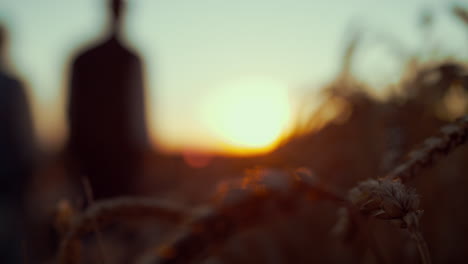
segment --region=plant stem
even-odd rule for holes
[[[414,230],[414,229],[410,231],[411,233],[412,238],[413,238],[417,245],[419,254],[421,259],[421,263],[424,264],[430,264],[432,263],[427,244],[420,231],[418,230]]]
[[[103,238],[103,236],[99,228],[99,225],[96,219],[93,219],[93,223],[92,221],[93,226],[96,236],[98,246],[101,257],[101,260],[102,264],[106,264],[107,263],[106,259],[105,248]],[[89,206],[92,206],[94,202],[93,194],[90,182],[89,182],[88,178],[84,177],[83,179],[82,177],[83,185],[87,201]]]

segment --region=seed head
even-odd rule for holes
[[[351,203],[357,207],[362,214],[374,216],[379,219],[387,220],[398,225],[402,228],[406,228],[419,224],[417,223],[422,213],[422,211],[418,209],[420,200],[419,197],[414,190],[407,187],[397,180],[379,179],[380,180],[371,179],[360,183],[357,187],[353,188],[349,193],[348,198]]]

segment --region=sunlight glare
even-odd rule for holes
[[[290,109],[287,86],[271,80],[257,79],[250,79],[241,81],[233,82],[220,86],[216,92],[207,97],[207,102],[203,105],[205,106],[204,117],[208,123],[209,127],[223,144],[226,149],[231,152],[244,153],[252,153],[265,152],[272,149],[281,137],[290,118]]]

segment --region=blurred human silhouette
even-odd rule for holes
[[[31,173],[33,158],[33,132],[29,108],[24,88],[22,84],[8,71],[6,55],[6,45],[7,39],[6,32],[0,25],[0,263],[21,263],[21,244],[25,242],[25,223],[24,198]]]
[[[141,150],[147,146],[147,140],[145,120],[144,94],[142,64],[138,56],[126,47],[121,41],[121,35],[125,5],[124,0],[108,0],[108,9],[110,20],[110,29],[105,41],[81,53],[73,62],[69,88],[68,116],[69,120],[69,150],[78,170],[78,177],[88,177],[95,198],[98,199],[116,196],[134,194],[135,181],[141,174]]]

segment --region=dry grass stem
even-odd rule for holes
[[[429,251],[427,244],[420,231],[419,230],[412,232],[412,234],[411,234],[414,241],[416,242],[419,254],[421,258],[421,263],[424,264],[430,264],[432,263]]]
[[[439,157],[446,155],[462,144],[464,144],[468,136],[468,116],[460,118],[453,123],[445,126],[441,128],[439,133],[437,136],[431,137],[425,140],[422,146],[411,152],[407,161],[390,172],[385,178],[392,179],[400,179],[404,182],[414,177],[421,168],[428,167],[434,164]]]
[[[96,237],[99,249],[102,264],[106,264],[107,262],[106,252],[103,240],[103,237],[101,232],[99,228],[99,224],[95,218],[93,218],[92,221],[92,228],[93,228],[96,235]],[[88,178],[84,177],[82,180],[84,190],[86,198],[87,201],[90,206],[94,204],[94,198],[91,185]]]
[[[291,203],[298,199],[298,195],[302,194],[314,200],[329,200],[342,204],[346,203],[345,199],[338,194],[319,185],[316,179],[311,173],[304,170],[299,170],[292,174],[280,171],[270,170],[256,170],[248,175],[239,183],[222,185],[213,202],[213,206],[204,208],[195,213],[187,223],[184,229],[171,240],[161,246],[155,251],[144,257],[140,264],[167,264],[186,263],[206,257],[215,247],[221,247],[232,235],[245,229],[262,223],[269,218],[263,207],[270,202],[289,208]]]
[[[159,221],[165,221],[178,223],[183,221],[187,217],[186,208],[170,203],[148,198],[115,198],[117,199],[105,200],[96,202],[80,215],[75,220],[72,226],[61,243],[60,249],[58,255],[58,263],[68,264],[73,263],[79,263],[81,246],[80,237],[94,230],[94,225],[97,223],[101,227],[118,220],[129,219],[153,218]]]

